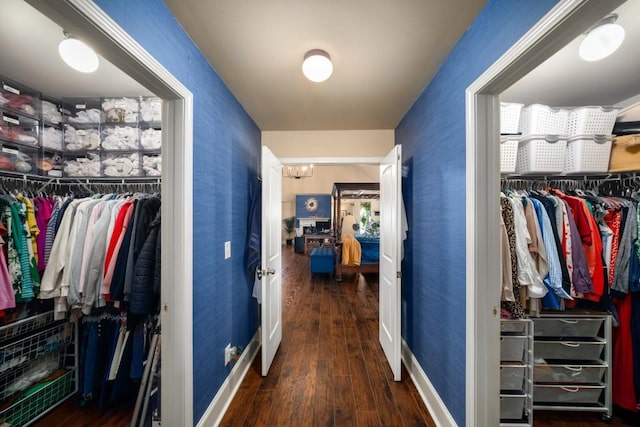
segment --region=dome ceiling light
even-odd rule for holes
[[[618,14],[610,14],[601,20],[587,31],[584,38],[579,47],[579,54],[582,59],[589,62],[598,61],[607,57],[616,51],[622,43],[625,37],[625,31],[623,27],[615,23],[618,17]]]
[[[98,69],[99,63],[98,57],[94,51],[88,46],[79,40],[65,32],[65,38],[60,43],[58,47],[59,54],[66,64],[77,71],[85,73],[90,73],[94,72]]]
[[[302,66],[303,73],[310,81],[319,83],[325,81],[332,75],[333,69],[333,65],[327,52],[320,49],[314,49],[307,52],[304,56],[304,60]]]

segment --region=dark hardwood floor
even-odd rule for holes
[[[309,256],[294,253],[290,246],[283,248],[283,339],[268,376],[260,376],[260,355],[257,356],[231,404],[222,422],[223,426],[431,426],[436,426],[403,367],[403,382],[394,382],[378,340],[378,289],[376,276],[346,276],[340,285],[326,275],[309,275]],[[132,407],[123,406],[106,413],[89,408],[80,408],[74,400],[69,400],[40,421],[35,426],[91,427],[96,426],[123,427],[129,425]],[[596,413],[581,413],[535,412],[533,424],[537,427],[600,427],[605,425]],[[612,426],[640,426],[636,414],[615,415]]]

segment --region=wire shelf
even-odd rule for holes
[[[40,314],[17,321],[4,326],[0,327],[0,342],[12,338],[28,333],[52,323],[53,323],[53,310],[45,313]]]

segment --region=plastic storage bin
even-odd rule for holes
[[[523,389],[523,383],[525,372],[526,366],[522,365],[502,365],[500,368],[500,390],[517,390],[519,391]]]
[[[141,127],[140,132],[140,145],[143,150],[154,151],[159,151],[161,148],[162,137],[162,132],[160,128],[155,128],[151,127],[147,128]]]
[[[518,134],[519,132],[520,117],[522,109],[525,104],[515,103],[509,103],[501,102],[500,107],[500,134]]]
[[[565,160],[565,173],[598,173],[607,172],[609,167],[609,160],[611,152],[612,140],[612,136],[604,135],[576,135],[568,138]]]
[[[104,114],[105,122],[108,123],[118,123],[123,124],[125,123],[134,124],[138,122],[139,110],[139,101],[135,98],[121,97],[123,98],[103,98],[102,100],[101,107]]]
[[[32,116],[33,117],[39,117],[40,100],[40,96],[38,92],[23,85],[8,79],[2,78],[0,88],[0,107],[7,109],[19,114]]]
[[[33,147],[39,146],[39,140],[38,136],[39,132],[39,121],[31,118],[6,111],[0,111],[0,139],[13,142],[21,145]]]
[[[95,150],[99,149],[101,142],[101,138],[99,128],[94,125],[77,125],[65,124],[64,137],[65,149],[68,151],[72,151]]]
[[[550,385],[536,385],[534,389],[534,403],[554,403],[575,404],[579,403],[584,404],[593,404],[598,403],[605,388],[605,385],[585,386],[572,386]]]
[[[103,125],[101,131],[101,146],[103,150],[109,150],[126,151],[137,150],[139,147],[139,135],[138,128],[134,126]]]
[[[516,334],[519,335],[523,335],[525,334],[528,321],[520,320],[510,320],[502,319],[500,323],[500,334],[512,335]]]
[[[592,319],[588,318],[573,319],[551,318],[538,318],[536,324],[534,334],[537,337],[541,336],[552,337],[596,337],[602,326],[604,321],[601,317]]]
[[[62,111],[64,115],[64,122],[71,124],[76,128],[86,125],[94,125],[104,122],[104,114],[101,108],[100,98],[63,98],[62,102],[63,106]]]
[[[62,177],[64,168],[64,161],[62,155],[58,152],[53,152],[46,150],[44,150],[42,157],[36,164],[39,174],[44,176],[55,177]]]
[[[141,97],[140,100],[140,121],[147,123],[155,123],[160,124],[162,117],[162,100],[157,97]]]
[[[8,143],[0,143],[0,170],[11,171],[11,172],[35,174],[36,172],[36,167],[39,157],[39,149],[35,147],[31,148]]]
[[[557,361],[550,360],[543,364],[536,364],[534,367],[534,381],[537,383],[569,383],[592,384],[600,384],[608,366],[601,360],[593,361],[571,361],[567,360]]]
[[[527,338],[526,336],[502,336],[500,339],[501,343],[500,348],[500,360],[502,361],[519,362],[523,360],[525,346]]]
[[[501,137],[500,152],[500,166],[502,174],[510,174],[515,173],[516,169],[517,154],[518,148],[518,144],[519,136],[505,136]]]
[[[41,107],[42,121],[49,124],[58,125],[62,124],[63,118],[61,111],[61,107],[60,102],[53,100],[49,100],[41,99]]]
[[[149,177],[160,177],[162,173],[161,164],[161,154],[148,154],[142,153],[142,175]]]
[[[501,420],[519,420],[523,418],[526,395],[522,392],[515,392],[511,393],[500,393],[500,416]]]
[[[519,140],[516,165],[516,173],[521,174],[557,174],[562,172],[565,166],[566,139],[553,135],[531,135]]]
[[[571,136],[588,134],[597,135],[611,135],[616,119],[619,110],[610,107],[590,106],[574,109],[570,111],[567,123],[567,134]]]
[[[62,151],[64,147],[63,140],[64,138],[62,129],[58,126],[45,124],[42,126],[41,139],[41,145],[46,149],[53,150]]]
[[[103,176],[114,177],[126,177],[139,176],[141,175],[140,156],[138,152],[131,153],[102,153],[102,172]]]
[[[64,170],[63,172],[64,176],[75,177],[97,177],[101,176],[101,167],[100,154],[97,152],[89,152],[79,156],[66,154],[64,157]]]
[[[533,104],[523,108],[520,117],[520,130],[523,135],[567,135],[567,124],[569,111],[564,109],[555,109],[545,105],[539,104]]]
[[[577,338],[565,341],[536,339],[534,350],[536,360],[540,358],[545,360],[556,359],[585,360],[597,360],[601,359],[602,352],[605,346],[605,341],[599,338],[593,338],[581,340]]]

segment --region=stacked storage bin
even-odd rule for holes
[[[541,104],[533,104],[523,109],[520,119],[520,128],[522,135],[518,145],[516,168],[516,174],[561,174],[565,166],[565,160],[567,125],[569,111],[564,109],[557,109]]]
[[[615,123],[618,111],[617,109],[594,106],[573,109],[569,115],[567,129],[568,136],[566,158],[564,170],[565,174],[586,173],[607,173],[609,166],[609,160],[613,138],[611,134]]]
[[[529,319],[501,319],[500,356],[500,426],[525,427],[533,426],[533,322]]]
[[[502,102],[500,110],[500,131],[501,135],[500,154],[500,166],[501,174],[511,174],[515,173],[519,133],[520,133],[519,126],[520,116],[523,104],[517,103],[508,103]]]

